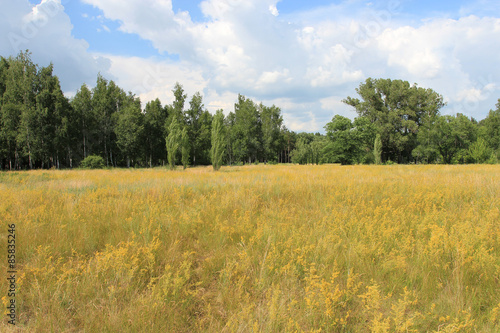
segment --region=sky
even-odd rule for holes
[[[239,93],[259,103],[281,107],[286,127],[293,131],[324,132],[324,127],[337,113],[352,119],[357,116],[353,108],[341,102],[346,96],[357,97],[356,88],[369,77],[401,79],[425,88],[431,88],[442,95],[447,104],[441,111],[442,115],[461,113],[479,120],[484,119],[500,98],[500,2],[496,0],[306,0],[64,0],[0,0],[0,56],[15,56],[22,50],[30,49],[34,62],[42,66],[52,63],[66,95],[71,98],[84,83],[93,88],[99,73],[140,97],[143,104],[158,97],[165,106],[174,100],[172,90],[176,82],[182,84],[189,99],[196,91],[202,94],[205,107],[211,112],[222,109],[226,115],[233,110]]]

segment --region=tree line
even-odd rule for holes
[[[0,57],[0,167],[4,170],[44,168],[77,168],[88,156],[99,156],[107,167],[146,167],[183,165],[183,167],[212,164],[216,170],[222,165],[230,165],[261,162],[276,163],[340,163],[344,164],[373,163],[471,163],[497,162],[499,153],[500,135],[500,100],[495,111],[491,110],[487,117],[480,122],[460,114],[453,116],[442,116],[439,111],[444,105],[442,96],[429,89],[424,89],[400,80],[368,79],[356,89],[361,99],[348,97],[343,101],[354,107],[359,116],[353,120],[337,115],[325,127],[326,135],[318,133],[295,133],[284,126],[281,109],[275,105],[268,107],[239,94],[233,110],[225,116],[221,109],[213,115],[204,108],[202,95],[198,92],[189,99],[181,84],[177,83],[173,88],[174,102],[164,105],[157,99],[147,102],[143,110],[138,97],[99,75],[94,89],[82,84],[72,99],[65,98],[58,77],[53,74],[53,64],[43,68],[32,62],[30,51],[24,51],[13,57]]]
[[[307,164],[334,163],[347,164],[438,163],[443,164],[498,163],[500,152],[500,98],[495,110],[490,110],[486,118],[479,122],[462,114],[450,115],[441,115],[440,110],[445,104],[442,96],[431,89],[424,89],[415,84],[411,85],[404,80],[376,79],[369,78],[355,90],[361,98],[348,97],[342,101],[355,109],[358,116],[353,120],[337,114],[325,127],[326,135],[307,133],[294,134],[293,149],[290,156],[293,163]]]
[[[495,110],[490,110],[486,118],[479,122],[462,114],[450,115],[441,115],[440,110],[445,104],[442,96],[431,89],[423,89],[416,84],[410,85],[407,81],[369,78],[355,90],[361,98],[346,97],[343,102],[355,108],[358,115],[353,121],[337,114],[325,127],[327,139],[316,138],[309,145],[310,156],[314,162],[315,151],[319,151],[320,161],[346,164],[367,163],[430,163],[453,164],[476,163],[497,163],[500,155],[500,98]],[[315,142],[318,147],[314,147]]]
[[[78,167],[87,156],[101,156],[105,166],[114,167],[176,165],[209,165],[213,162],[217,165],[262,162],[290,162],[291,142],[285,143],[283,135],[289,132],[284,125],[280,108],[256,103],[240,94],[234,110],[225,117],[221,109],[214,116],[204,108],[202,95],[197,91],[189,100],[181,84],[177,83],[173,88],[174,100],[170,105],[164,105],[157,99],[147,102],[143,110],[139,98],[130,92],[126,92],[114,83],[98,75],[95,87],[91,88],[83,84],[72,99],[64,97],[58,77],[53,74],[53,65],[40,67],[32,62],[30,53],[26,50],[16,57],[0,58],[0,161],[2,169],[65,168]]]

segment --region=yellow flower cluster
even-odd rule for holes
[[[213,172],[210,166],[171,172],[167,169],[46,171],[12,172],[0,173],[0,216],[5,229],[0,234],[3,241],[7,239],[7,225],[16,223],[18,278],[17,283],[18,329],[29,331],[117,331],[140,332],[185,331],[233,332],[500,332],[500,167],[495,165],[427,166],[343,166],[253,165],[240,167],[223,167],[220,172]],[[7,279],[0,279],[0,290],[7,290]],[[0,269],[7,272],[7,261],[0,261]],[[2,320],[0,331],[9,330],[7,322]]]

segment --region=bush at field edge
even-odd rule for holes
[[[90,169],[101,169],[105,167],[104,163],[104,159],[101,156],[91,155],[87,156],[84,160],[83,159],[80,165],[81,168]]]

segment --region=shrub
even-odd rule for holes
[[[499,160],[497,154],[494,153],[496,152],[492,152],[489,158],[486,162],[486,163],[491,164],[498,164],[499,162]]]
[[[104,168],[104,159],[100,156],[95,155],[92,155],[88,156],[81,162],[80,167],[88,169],[100,169]]]
[[[480,138],[469,147],[468,152],[470,159],[475,163],[484,163],[490,158],[491,154],[490,150],[486,142],[483,138]]]

